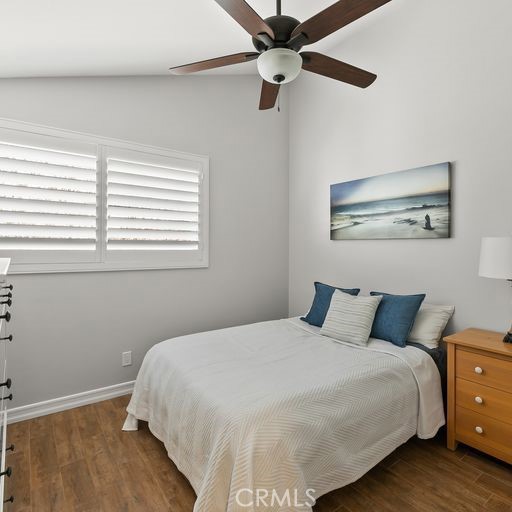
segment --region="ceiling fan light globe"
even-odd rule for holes
[[[266,51],[259,56],[257,63],[259,73],[264,80],[270,83],[277,84],[286,84],[296,79],[301,71],[303,62],[302,57],[296,52],[292,50],[284,48],[275,48]]]

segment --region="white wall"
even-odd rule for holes
[[[512,144],[512,3],[508,0],[495,0],[483,3],[479,0],[428,0],[421,1],[393,0],[363,30],[355,32],[346,43],[329,53],[335,57],[378,74],[379,78],[369,89],[363,90],[341,84],[329,79],[304,73],[292,89],[290,100],[290,307],[292,315],[306,311],[311,302],[313,281],[320,280],[349,287],[360,286],[365,293],[371,289],[400,293],[427,291],[429,302],[456,304],[457,310],[451,330],[475,326],[503,331],[509,326],[511,290],[507,283],[477,277],[480,239],[485,235],[504,235],[511,232]],[[446,161],[454,162],[454,232],[451,240],[357,241],[329,241],[329,184]]]
[[[283,95],[283,113],[258,111],[260,81],[255,77],[179,77],[175,78],[128,78],[0,80],[0,117],[9,118],[211,156],[210,269],[32,275],[14,276],[15,295],[12,326],[16,339],[9,347],[9,374],[14,380],[15,407],[134,379],[145,352],[156,342],[183,334],[286,316],[288,307],[288,130],[287,97]],[[134,366],[121,369],[121,351],[133,350]]]

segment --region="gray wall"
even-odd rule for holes
[[[503,331],[509,326],[511,290],[507,283],[478,278],[479,241],[483,235],[503,235],[511,233],[512,150],[512,65],[512,3],[508,0],[492,0],[484,10],[481,0],[432,0],[417,2],[396,0],[381,9],[381,13],[330,54],[335,57],[379,74],[377,82],[365,91],[305,73],[293,86],[290,101],[290,311],[294,315],[306,311],[311,302],[313,281],[320,280],[345,286],[401,293],[426,291],[430,302],[456,305],[457,311],[450,330],[476,326]],[[454,162],[454,238],[450,240],[354,241],[330,242],[329,237],[329,184],[446,161]]]
[[[400,293],[426,291],[431,302],[456,304],[457,312],[451,329],[473,326],[505,330],[511,313],[509,285],[477,277],[479,243],[482,235],[501,235],[511,232],[512,142],[512,44],[512,6],[508,0],[493,0],[492,9],[482,10],[480,0],[432,0],[420,2],[394,0],[330,55],[378,73],[379,81],[365,91],[306,73],[290,87],[290,116],[286,92],[283,97],[283,113],[257,111],[260,81],[255,77],[228,77],[0,80],[0,116],[186,151],[211,155],[211,232],[210,269],[14,276],[16,295],[13,326],[17,341],[9,347],[9,366],[15,381],[16,406],[133,380],[145,352],[154,343],[180,334],[287,316],[289,291],[290,314],[303,313],[311,303],[313,280]],[[444,161],[454,161],[454,238],[450,240],[330,242],[329,237],[329,184]],[[120,367],[120,352],[134,350],[134,366]],[[288,206],[288,167],[290,171],[290,202]]]
[[[15,287],[12,328],[17,340],[9,348],[9,374],[15,381],[14,407],[123,382],[134,379],[145,352],[155,343],[178,335],[286,316],[288,307],[288,132],[287,97],[283,97],[283,112],[258,112],[260,81],[255,77],[39,79],[0,81],[0,117],[9,118],[211,156],[210,269],[60,274],[38,274],[11,277]],[[121,369],[121,351],[133,350],[134,366]]]

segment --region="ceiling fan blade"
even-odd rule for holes
[[[392,0],[340,0],[324,10],[296,27],[291,36],[291,40],[304,34],[305,39],[301,44],[309,44],[314,43],[356,20],[387,3]]]
[[[273,30],[254,10],[245,0],[215,0],[224,10],[248,32],[252,36],[261,40],[266,44],[273,41],[275,37]]]
[[[170,68],[171,73],[179,75],[193,73],[206,70],[247,62],[254,60],[259,56],[259,53],[251,52],[245,52],[207,60],[180,66]]]
[[[260,104],[259,109],[262,110],[272,109],[274,107],[277,100],[280,88],[280,84],[273,84],[263,80],[261,92]]]
[[[365,88],[371,85],[376,80],[377,75],[316,52],[302,52],[301,55],[303,59],[303,69],[318,74],[356,86],[361,88]]]

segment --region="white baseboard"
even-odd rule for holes
[[[106,387],[58,398],[19,407],[8,410],[8,422],[9,424],[58,412],[102,401],[129,394],[133,391],[135,380]]]

